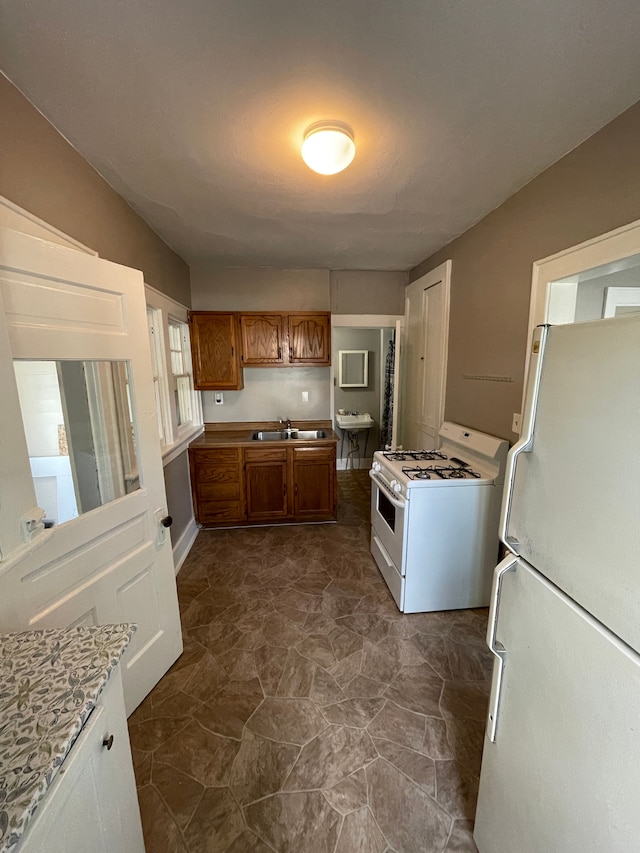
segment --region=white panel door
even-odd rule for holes
[[[444,346],[446,338],[445,285],[442,280],[435,284],[424,288],[422,308],[424,330],[422,360],[424,366],[418,427],[419,433],[418,447],[437,447],[439,443],[438,433],[444,417],[443,405],[446,362]]]
[[[424,365],[422,359],[423,320],[422,307],[422,288],[415,282],[406,288],[404,329],[401,345],[401,360],[402,370],[400,390],[402,413],[400,421],[400,444],[405,448],[417,447],[418,406],[424,373]]]
[[[474,837],[481,853],[637,853],[640,836],[640,811],[638,804],[640,777],[640,658],[540,575],[521,561],[515,570],[502,576],[496,639],[504,648],[505,662],[495,744],[485,737]]]
[[[638,520],[640,498],[640,314],[597,321],[549,328],[543,356],[532,449],[517,456],[506,536],[519,542],[519,554],[617,635],[640,652],[640,527]]]
[[[7,631],[84,624],[135,622],[139,627],[123,660],[123,681],[127,713],[133,710],[183,651],[170,536],[159,520],[167,514],[146,324],[146,312],[142,273],[0,227],[0,376],[3,382],[2,437],[0,444],[0,585],[0,630]],[[129,371],[134,437],[140,488],[26,540],[21,518],[32,514],[35,501],[13,367],[13,359],[57,362],[98,361],[127,363]]]
[[[451,262],[448,261],[406,287],[404,351],[402,359],[402,419],[401,426],[404,448],[433,448],[439,446],[439,430],[444,419],[445,390],[447,361]]]

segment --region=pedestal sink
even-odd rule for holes
[[[344,430],[350,432],[357,432],[369,429],[373,426],[374,422],[369,413],[360,413],[344,414],[336,413],[336,421],[339,427]]]
[[[358,469],[360,466],[360,449],[358,433],[369,430],[373,426],[374,422],[369,413],[354,413],[336,413],[336,422],[338,426],[343,432],[343,443],[345,432],[349,441],[349,450],[346,459],[345,467],[348,469],[349,467],[354,468],[354,459],[357,455],[358,461]],[[368,438],[368,433],[367,431],[364,450],[365,458]],[[342,445],[341,447],[341,457],[342,455]]]

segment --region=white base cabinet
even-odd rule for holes
[[[145,853],[125,712],[119,667],[112,675],[45,797],[38,807],[16,853],[123,853]],[[112,736],[111,749],[105,745]]]

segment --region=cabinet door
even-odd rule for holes
[[[238,324],[238,315],[234,313],[206,312],[190,312],[191,341],[195,387],[200,390],[240,390],[243,386],[243,379],[240,364],[240,354]]]
[[[245,450],[245,474],[247,509],[247,521],[269,521],[288,517],[288,462],[286,449],[256,450]]]
[[[294,516],[300,520],[327,520],[336,518],[336,506],[335,447],[307,447],[303,448],[294,448],[293,474],[294,486]]]
[[[242,363],[247,366],[257,366],[282,365],[284,357],[283,336],[284,317],[280,314],[243,314],[240,318],[242,341]]]
[[[38,808],[16,853],[87,853],[145,853],[122,693],[120,673],[115,671],[107,686]],[[108,750],[102,742],[113,734],[112,748]]]
[[[241,452],[238,448],[190,448],[189,453],[194,514],[198,523],[203,524],[229,523],[243,521],[245,517],[242,477]]]
[[[330,326],[330,313],[290,314],[288,320],[289,348],[289,364],[329,365],[331,361]]]

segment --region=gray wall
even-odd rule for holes
[[[445,418],[513,440],[511,413],[520,411],[533,262],[640,218],[640,172],[638,156],[640,149],[640,106],[639,102],[528,184],[465,233],[411,271],[412,281],[449,258],[453,259],[448,370]],[[463,378],[463,374],[484,374],[513,375],[514,383],[469,381]]]
[[[146,282],[186,306],[190,306],[190,283],[189,268],[128,205],[6,78],[0,74],[0,114],[2,118],[0,152],[0,194],[21,207],[97,251],[101,257],[143,271]],[[192,517],[186,452],[165,468],[168,511],[174,518],[173,539],[179,538]]]
[[[224,405],[215,405],[213,392],[202,392],[204,422],[221,422],[270,421],[285,417],[294,420],[325,420],[330,418],[330,367],[292,367],[288,368],[244,368],[244,388],[240,391],[225,391],[223,395]],[[308,392],[309,403],[302,402],[302,391]]]
[[[189,269],[186,263],[161,240],[158,236],[6,78],[0,74],[0,104],[1,128],[0,161],[0,194],[35,215],[98,252],[101,257],[143,271],[146,282],[186,306],[190,305]]]
[[[381,329],[335,327],[332,344],[333,362],[335,366],[336,383],[334,390],[334,411],[341,409],[369,413],[376,423],[369,431],[367,446],[367,456],[371,455],[372,451],[378,449],[380,430],[380,399]],[[344,349],[367,350],[369,354],[368,381],[368,388],[340,388],[338,381],[338,352]],[[363,432],[359,436],[361,451],[364,459],[365,436]],[[342,458],[346,457],[348,450],[348,442],[345,437]],[[337,446],[339,455],[342,443]],[[336,428],[336,432],[340,435],[341,431]]]
[[[330,274],[331,300],[331,310],[333,314],[361,315],[365,314],[400,315],[404,314],[404,289],[409,281],[409,271],[343,270],[333,270]]]
[[[192,306],[194,310],[242,311],[247,310],[269,311],[330,310],[329,282],[329,271],[320,269],[283,269],[252,267],[219,268],[212,264],[194,264],[191,271]]]
[[[171,530],[171,536],[174,546],[193,518],[189,469],[188,455],[185,451],[165,466],[164,471],[165,483],[167,494],[168,511],[174,520]]]

